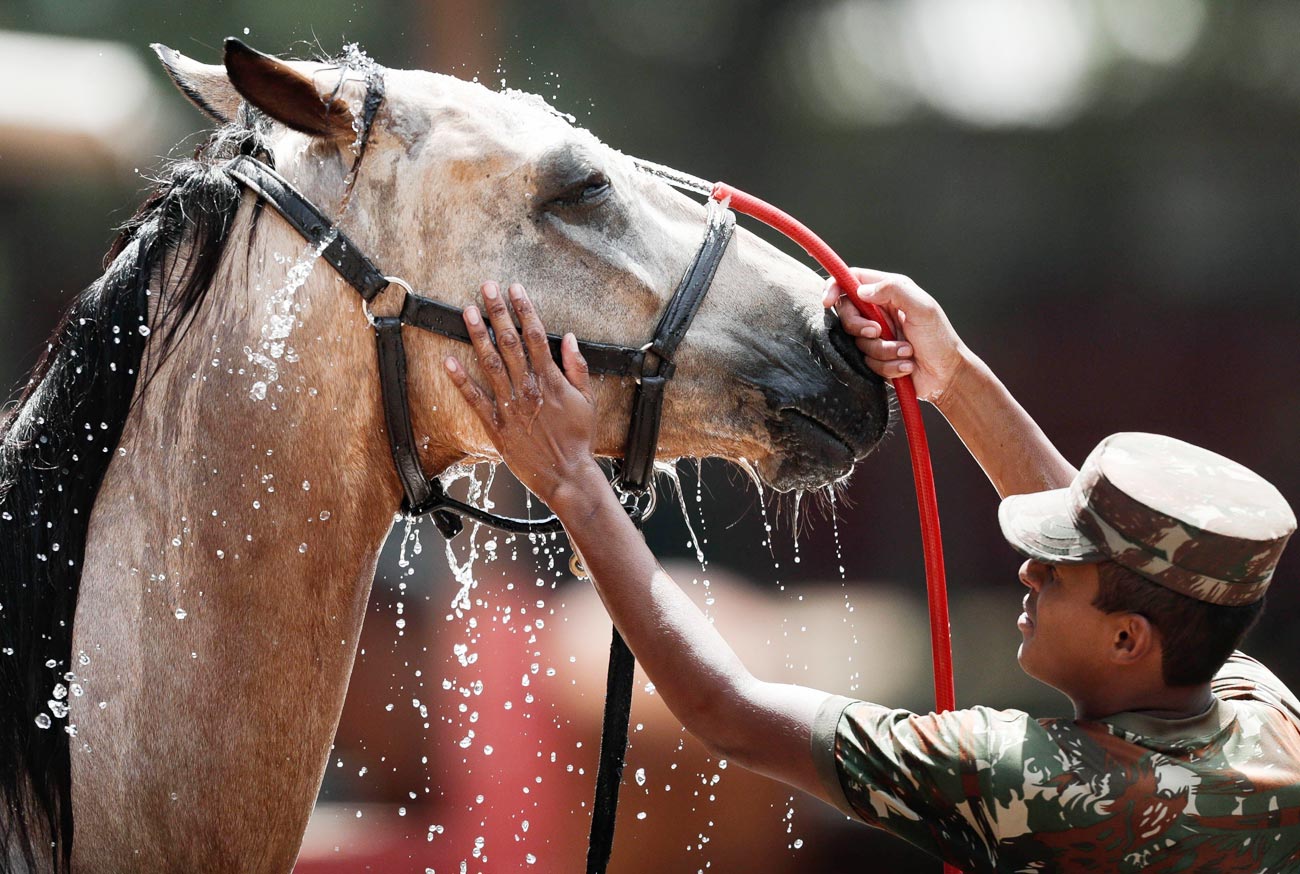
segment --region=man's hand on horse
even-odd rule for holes
[[[542,500],[550,504],[558,487],[588,466],[594,466],[592,445],[595,423],[595,402],[587,366],[572,332],[564,336],[561,347],[563,372],[552,358],[546,331],[536,310],[520,283],[509,286],[509,306],[497,282],[487,281],[480,288],[495,342],[477,306],[466,307],[463,315],[486,386],[473,379],[454,355],[443,360],[450,378],[480,420],[488,436],[513,473]],[[511,308],[519,319],[520,329],[516,328],[511,316]]]
[[[856,289],[843,289],[832,279],[827,282],[822,305],[836,308],[843,329],[853,338],[868,367],[880,376],[891,379],[911,374],[919,399],[939,403],[965,365],[969,352],[937,302],[907,276],[863,268],[850,268],[859,285]],[[878,307],[884,313],[895,340],[883,340],[881,325],[860,312],[848,295]]]

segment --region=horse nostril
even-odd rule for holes
[[[834,349],[841,361],[849,367],[855,375],[875,380],[876,376],[867,367],[862,353],[857,348],[854,340],[841,326],[838,318],[833,312],[828,310],[824,314],[824,324],[829,345]]]

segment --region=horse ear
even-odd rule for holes
[[[248,102],[288,127],[315,136],[352,139],[356,136],[353,127],[354,114],[348,102],[336,93],[322,92],[311,78],[292,64],[255,50],[232,36],[224,42],[224,64],[231,84]]]
[[[189,100],[202,111],[220,123],[229,123],[235,119],[242,98],[231,83],[224,68],[218,65],[202,64],[169,47],[154,42],[151,46],[159,58],[165,70],[174,83]]]

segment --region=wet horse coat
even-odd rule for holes
[[[347,685],[375,562],[402,496],[385,440],[372,332],[355,293],[278,217],[260,209],[221,169],[237,153],[260,153],[348,232],[387,271],[454,304],[465,304],[484,277],[521,281],[531,287],[549,325],[593,340],[640,345],[697,246],[704,211],[532,98],[490,92],[477,85],[422,72],[384,71],[388,91],[355,174],[355,128],[370,62],[357,54],[334,63],[287,63],[228,45],[225,66],[206,66],[162,48],[159,54],[184,93],[224,125],[194,160],[179,163],[127,230],[106,276],[82,296],[5,428],[0,466],[1,582],[0,636],[13,655],[0,657],[0,791],[10,812],[0,827],[11,856],[38,870],[71,864],[73,870],[289,870],[321,779]],[[820,279],[743,231],[737,234],[681,352],[660,435],[660,454],[743,458],[777,489],[809,488],[841,478],[878,440],[886,419],[883,387],[831,344],[819,305]],[[436,366],[451,342],[414,331],[407,339],[414,424],[426,473],[491,456],[491,447]],[[631,380],[602,379],[599,452],[617,455],[627,426]]]

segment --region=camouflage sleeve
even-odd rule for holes
[[[839,777],[839,767],[836,756],[836,746],[837,730],[843,711],[850,705],[857,703],[854,699],[836,695],[828,698],[822,705],[815,719],[811,739],[811,747],[814,764],[825,791],[825,796],[846,816],[857,817],[846,796]]]
[[[997,711],[980,707],[941,714],[922,715],[834,697],[826,702],[814,726],[813,753],[829,795],[845,813],[895,834],[933,855],[965,868],[986,869],[996,861],[1000,815],[1003,808],[1023,798],[1025,741],[1042,733],[1038,723],[1019,711]]]
[[[1232,654],[1211,682],[1212,691],[1221,699],[1256,701],[1280,710],[1294,721],[1300,722],[1300,701],[1282,681],[1261,663],[1237,650]]]

